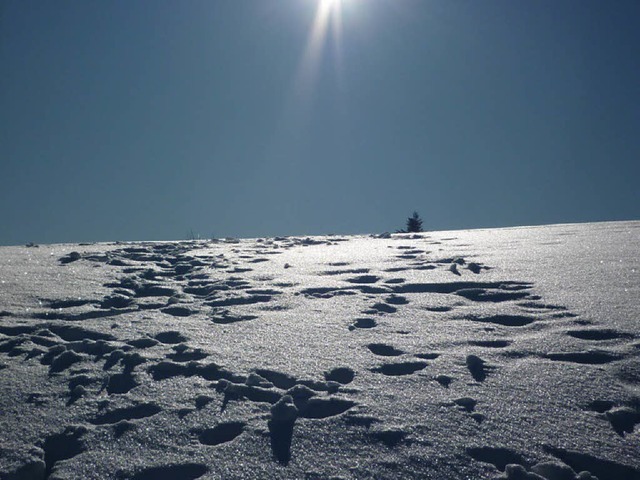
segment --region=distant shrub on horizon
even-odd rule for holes
[[[406,229],[397,230],[396,233],[416,233],[423,232],[422,226],[423,222],[418,213],[414,211],[411,217],[408,218],[406,222]]]

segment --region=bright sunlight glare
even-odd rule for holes
[[[324,65],[333,69],[334,79],[342,92],[344,85],[342,41],[342,23],[343,9],[356,0],[305,0],[308,4],[312,15],[306,40],[304,44],[302,54],[295,71],[283,109],[282,117],[278,124],[276,137],[282,136],[288,139],[288,148],[295,150],[295,141],[291,140],[299,137],[303,127],[312,116],[316,90],[321,73],[323,55],[328,45],[332,46],[331,64]],[[288,153],[289,158],[296,158],[298,154]]]
[[[321,56],[327,40],[329,30],[331,30],[334,42],[337,52],[337,62],[340,63],[340,53],[342,38],[342,6],[343,0],[318,0],[316,13],[312,27],[298,73],[296,83],[296,90],[299,92],[312,90],[317,76]],[[336,66],[340,70],[341,66]]]

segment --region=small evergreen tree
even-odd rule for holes
[[[409,232],[423,232],[422,225],[423,222],[416,211],[414,211],[412,216],[407,219],[406,226],[407,224],[406,231]]]

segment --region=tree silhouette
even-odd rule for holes
[[[406,224],[406,232],[423,232],[422,225],[423,221],[415,210],[412,216],[407,219]]]

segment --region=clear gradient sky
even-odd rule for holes
[[[0,0],[0,245],[92,241],[185,239],[191,231],[203,237],[379,232],[400,229],[413,210],[419,211],[428,230],[631,219],[640,219],[640,2],[636,0],[344,0],[321,27],[319,0],[39,0]]]

